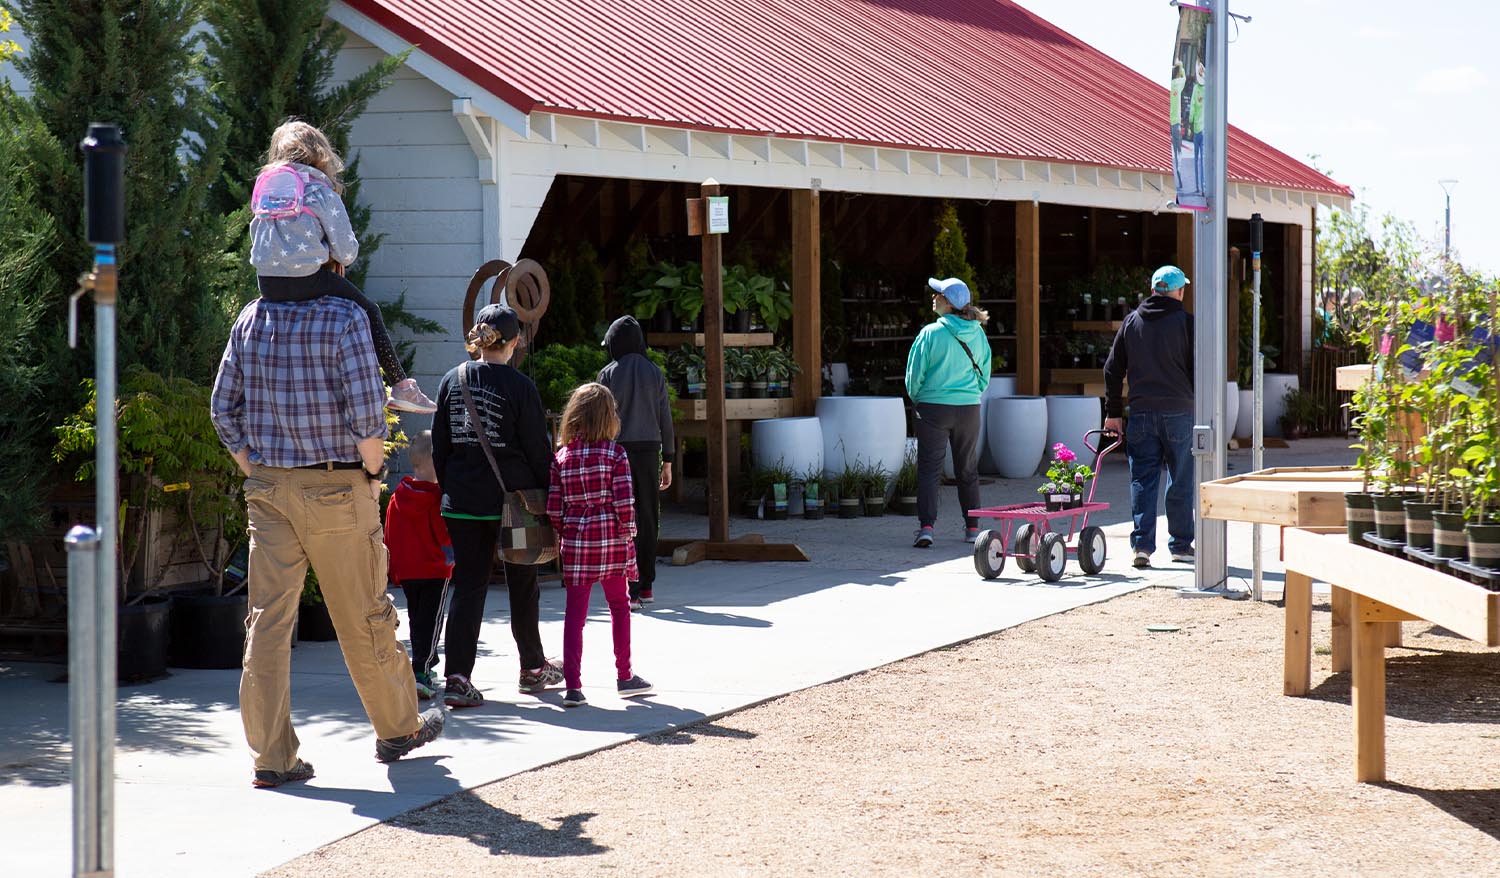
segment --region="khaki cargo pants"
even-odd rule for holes
[[[249,525],[248,595],[249,609],[240,697],[242,720],[256,770],[288,771],[297,762],[299,742],[290,719],[290,653],[305,572],[310,562],[316,574],[352,679],[378,738],[395,738],[413,733],[419,727],[414,679],[407,653],[396,636],[397,614],[387,590],[387,558],[377,504],[371,495],[367,478],[360,470],[291,469],[256,466],[244,483]]]

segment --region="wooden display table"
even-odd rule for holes
[[[1200,513],[1202,518],[1298,527],[1315,526],[1342,526],[1345,520],[1344,493],[1361,489],[1363,475],[1361,471],[1337,466],[1302,468],[1270,468],[1203,483],[1200,487]]]
[[[1310,690],[1311,636],[1311,584],[1314,579],[1332,585],[1333,622],[1332,661],[1334,672],[1350,669],[1354,719],[1355,773],[1358,782],[1385,781],[1385,668],[1386,624],[1422,619],[1490,647],[1500,646],[1500,594],[1441,572],[1349,542],[1342,528],[1291,528],[1284,533],[1285,583],[1284,694],[1303,696]]]

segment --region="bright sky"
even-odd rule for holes
[[[1500,273],[1500,183],[1491,166],[1500,144],[1500,8],[1493,0],[1448,0],[1428,6],[1393,0],[1232,0],[1230,10],[1253,18],[1230,32],[1229,121],[1298,159],[1308,160],[1354,190],[1376,215],[1388,212],[1407,221],[1441,248],[1444,200],[1440,179],[1458,179],[1452,195],[1452,246],[1468,267]],[[1020,5],[1165,86],[1178,12],[1164,0],[1015,0]]]

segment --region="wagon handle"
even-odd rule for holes
[[[1090,484],[1088,502],[1092,503],[1100,471],[1100,463],[1106,455],[1118,448],[1122,444],[1123,438],[1120,433],[1097,429],[1086,432],[1083,439],[1084,446],[1094,454],[1093,468],[1093,475]],[[1090,441],[1090,437],[1096,434],[1113,440],[1106,446],[1102,442],[1100,447],[1095,447]]]

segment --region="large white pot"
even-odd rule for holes
[[[1240,400],[1239,390],[1236,382],[1230,380],[1226,385],[1224,406],[1225,414],[1224,428],[1226,435],[1223,437],[1227,444],[1227,439],[1235,435],[1237,425]]]
[[[899,397],[838,396],[820,398],[815,409],[822,428],[824,469],[828,477],[835,477],[851,463],[876,464],[889,474],[894,474],[901,465],[906,444],[906,417],[903,399]]]
[[[1263,410],[1264,436],[1282,437],[1283,433],[1279,420],[1285,411],[1283,396],[1288,389],[1299,387],[1298,375],[1283,373],[1266,373],[1264,377],[1264,393]]]
[[[988,448],[998,473],[1004,478],[1028,478],[1034,475],[1042,459],[1046,447],[1048,412],[1046,399],[1039,396],[994,397],[989,402],[986,415]]]
[[[1055,395],[1045,397],[1047,412],[1046,449],[1051,449],[1056,443],[1062,443],[1079,455],[1079,459],[1087,459],[1083,443],[1086,432],[1100,429],[1102,425],[1102,409],[1099,397],[1090,395]]]
[[[822,471],[823,465],[824,446],[821,423],[817,417],[790,417],[754,421],[751,426],[751,450],[752,464],[758,468],[766,468],[780,463],[798,477],[812,470]]]
[[[1234,436],[1248,439],[1252,437],[1253,423],[1254,394],[1252,389],[1240,389],[1238,393],[1237,414],[1234,431]]]

